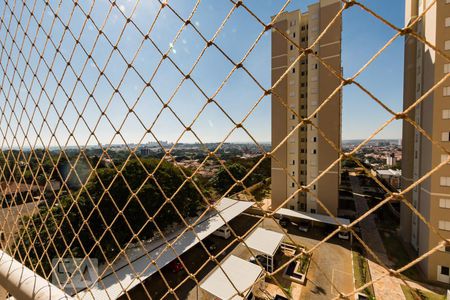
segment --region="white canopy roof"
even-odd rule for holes
[[[156,267],[151,263],[151,259],[155,259],[159,256],[156,262],[159,268],[164,267],[176,258],[176,253],[180,255],[192,248],[199,242],[192,231],[186,231],[180,236],[182,229],[172,233],[168,238],[169,242],[179,238],[173,245],[175,252],[170,249],[166,248],[166,242],[159,240],[151,243],[146,249],[138,248],[139,253],[132,253],[133,250],[127,252],[128,257],[132,264],[129,264],[127,259],[123,258],[106,270],[106,275],[99,279],[98,285],[92,289],[79,292],[77,296],[81,299],[117,299],[125,290],[128,291],[153,274],[157,271]],[[229,198],[223,198],[216,206],[217,211],[211,212],[204,217],[202,221],[195,226],[194,229],[200,239],[204,239],[225,224],[223,219],[228,222],[243,212],[253,204],[252,202],[237,201]]]
[[[401,170],[395,170],[389,169],[387,170],[376,170],[377,173],[381,176],[399,176],[397,177],[401,176]]]
[[[274,256],[275,253],[279,247],[283,240],[283,234],[262,228],[258,227],[248,237],[245,241],[245,243],[248,247],[266,255],[270,256]]]
[[[280,208],[275,212],[278,214],[285,216],[298,218],[313,221],[318,222],[335,225],[346,225],[350,224],[350,223],[349,219],[343,218],[335,217],[335,219],[328,215],[317,214],[295,211],[284,208]],[[339,223],[338,223],[334,220],[336,219]]]
[[[246,294],[251,290],[249,289],[259,277],[263,271],[261,267],[255,264],[251,263],[233,255],[232,255],[221,262],[222,269],[218,267],[210,274],[200,286],[204,290],[218,298],[223,299],[241,299],[243,298],[237,295],[238,292]]]

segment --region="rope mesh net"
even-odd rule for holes
[[[104,290],[104,298],[186,298],[183,290],[200,286],[207,273],[217,266],[227,278],[233,277],[222,267],[223,258],[239,244],[254,257],[257,253],[246,242],[246,237],[265,222],[272,222],[297,252],[274,270],[264,270],[252,287],[266,281],[279,287],[286,298],[293,296],[280,277],[289,264],[307,256],[318,271],[326,267],[315,261],[314,252],[342,230],[348,230],[362,247],[385,271],[350,291],[345,291],[330,278],[325,276],[336,293],[331,298],[349,298],[387,277],[398,278],[406,287],[411,285],[402,273],[450,243],[434,225],[414,207],[406,195],[450,161],[450,156],[400,192],[393,192],[354,156],[390,123],[403,121],[409,124],[444,154],[450,154],[442,142],[431,137],[411,116],[411,112],[448,79],[448,72],[410,106],[399,112],[393,110],[358,81],[358,76],[397,39],[407,36],[430,48],[444,61],[450,61],[450,56],[417,32],[417,24],[437,2],[432,0],[412,24],[399,28],[359,1],[342,0],[341,8],[315,40],[303,49],[285,32],[273,26],[291,1],[284,2],[271,20],[265,21],[244,1],[228,1],[229,10],[221,12],[217,27],[206,28],[193,21],[204,5],[201,0],[189,2],[189,9],[181,9],[176,1],[91,1],[33,1],[6,1],[1,4],[0,37],[1,97],[0,133],[2,146],[1,157],[2,250],[51,282],[55,268],[54,259],[74,258],[92,264],[90,257],[98,260],[96,288]],[[314,126],[320,136],[340,155],[328,168],[311,181],[302,186],[287,169],[282,170],[297,188],[281,205],[285,205],[299,193],[309,193],[319,205],[339,226],[311,247],[302,247],[276,219],[276,211],[265,208],[255,197],[249,178],[265,164],[277,159],[273,154],[304,126]],[[391,269],[354,229],[363,220],[391,201],[400,201],[442,241],[399,269]],[[353,76],[346,78],[312,50],[328,30],[333,27],[346,10],[360,9],[394,31],[393,35]],[[357,87],[391,116],[384,123],[351,151],[345,153],[312,119],[348,84]],[[386,193],[386,197],[346,226],[331,212],[312,189],[326,173],[345,160],[352,160]],[[337,87],[309,116],[301,116],[284,102],[275,90],[299,61],[312,56],[340,81]],[[265,34],[277,31],[296,48],[298,54],[280,78],[269,87],[245,64]],[[296,116],[297,123],[279,144],[272,144],[270,150],[256,139],[247,125],[253,114],[271,98]],[[221,157],[227,142],[237,131],[253,142],[260,154],[240,176]],[[248,100],[251,104],[239,117],[218,99],[222,90],[226,89],[236,72],[245,75],[259,96]],[[245,15],[247,21],[260,27],[250,46],[233,45],[242,55],[237,55],[220,41],[223,29],[233,23],[235,14]],[[194,229],[212,214],[229,228],[231,236],[226,245],[217,252]],[[250,202],[257,213],[249,223],[239,228],[218,208],[223,198],[237,194],[240,201]],[[215,90],[205,87],[207,79],[194,74],[212,51],[230,66],[226,72],[220,72],[220,82]],[[205,143],[202,118],[213,110],[222,114],[230,125],[218,144]],[[216,164],[231,183],[223,190],[214,194],[204,189],[202,175],[210,164]],[[177,147],[188,139],[195,142],[203,153],[197,166],[187,169],[177,158]],[[176,246],[188,233],[201,245],[202,259],[194,266],[190,255],[183,255]],[[72,288],[74,298],[94,297],[93,288],[83,272],[80,280],[87,285],[80,289],[72,279],[55,284],[67,290]],[[186,116],[176,103],[183,88],[196,96],[189,105],[197,108],[193,116]],[[197,52],[188,54],[186,61],[180,61],[175,55],[178,44],[195,42]],[[140,150],[149,139],[158,147],[159,157],[144,158]],[[164,143],[160,131],[162,125],[179,132],[174,143]],[[168,253],[173,255],[172,267],[181,269],[175,275],[157,262]],[[122,266],[127,267],[136,284],[123,283]],[[236,295],[245,296],[251,287],[240,291],[231,280]],[[172,79],[168,82],[159,74],[170,68]],[[134,18],[137,13],[147,15],[145,25]],[[148,263],[136,267],[137,252]],[[115,281],[118,294],[109,294],[110,283]],[[152,270],[151,285],[141,275]],[[173,25],[163,31],[164,22],[169,16]],[[151,63],[145,60],[143,52],[157,58]],[[183,36],[187,32],[196,39],[186,41]],[[161,44],[161,33],[170,43]],[[129,143],[129,135],[135,136],[137,142]],[[160,251],[148,251],[158,243]]]

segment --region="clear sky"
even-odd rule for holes
[[[65,24],[70,23],[71,34],[64,31],[64,26],[43,3],[38,0],[33,14],[41,21],[45,34],[32,17],[27,32],[30,39],[36,39],[36,49],[32,49],[30,41],[26,38],[22,46],[23,33],[19,27],[16,43],[11,49],[11,37],[2,25],[0,32],[1,45],[17,65],[18,73],[14,73],[10,61],[6,77],[0,76],[3,81],[3,90],[0,96],[0,105],[6,115],[0,120],[1,134],[10,140],[14,131],[18,141],[23,141],[25,132],[30,139],[23,146],[34,146],[37,131],[47,145],[56,145],[55,138],[51,140],[51,131],[55,131],[56,137],[61,145],[73,145],[75,138],[80,145],[94,145],[98,142],[90,134],[90,130],[95,130],[95,136],[103,143],[146,142],[155,141],[139,121],[152,130],[158,140],[176,141],[184,128],[171,112],[165,109],[152,126],[162,107],[158,97],[165,101],[173,97],[169,104],[182,121],[189,124],[207,99],[189,79],[174,93],[183,76],[167,59],[162,63],[152,81],[155,92],[147,87],[134,70],[127,70],[125,59],[133,64],[141,76],[148,82],[162,57],[148,39],[141,48],[142,36],[130,22],[122,34],[126,21],[121,12],[132,19],[144,33],[148,31],[160,5],[155,1],[140,1],[132,15],[135,0],[117,1],[105,23],[110,1],[97,0],[88,21],[78,7],[74,7],[72,1],[62,1],[58,14]],[[342,62],[345,77],[351,76],[396,33],[358,7],[352,7],[343,14],[343,45]],[[402,107],[403,67],[403,38],[391,45],[357,80],[396,111]],[[173,44],[173,40],[182,23],[168,8],[164,8],[149,36],[163,52],[171,49],[170,56],[180,69],[188,73],[204,46],[204,42],[189,25]],[[365,138],[389,117],[382,108],[357,88],[349,86],[343,90],[343,139]],[[215,40],[218,45],[233,61],[240,61],[264,28],[242,8],[237,8]],[[229,79],[215,98],[232,119],[240,121],[264,93],[244,71],[238,69]],[[232,64],[213,46],[206,50],[191,75],[202,91],[209,97],[213,95],[232,68]],[[202,0],[191,21],[208,40],[212,37],[232,7],[232,2],[225,0]],[[223,140],[233,126],[223,112],[214,105],[208,105],[192,128],[204,143]],[[263,35],[244,64],[264,88],[270,88],[270,32]],[[244,124],[244,125],[259,142],[270,142],[270,97],[265,97]],[[404,0],[372,0],[362,2],[397,26],[404,26]],[[260,0],[244,1],[262,21],[266,22],[281,9],[284,1]],[[195,5],[196,0],[168,1],[181,17],[187,18]],[[379,138],[401,138],[401,126],[399,122],[380,133]],[[241,130],[231,135],[227,141],[232,142],[250,141],[249,137]],[[307,5],[315,1],[296,1],[289,4],[288,10],[299,9],[306,10]],[[114,45],[118,42],[116,52],[103,35],[96,41],[98,32],[92,21],[100,28],[105,22],[104,33]],[[127,108],[124,101],[131,107],[142,93],[134,109],[137,115],[126,116]],[[77,36],[87,52],[93,51],[90,60],[70,34]],[[41,52],[49,67],[52,63],[54,75],[48,76],[48,68],[39,59]],[[181,142],[197,142],[191,132],[182,137]],[[22,26],[26,25],[30,16],[26,9],[22,11]],[[34,72],[27,67],[17,48],[21,49]],[[79,3],[87,13],[90,9],[90,1]],[[23,7],[18,2],[13,12],[19,16]],[[58,9],[59,1],[50,1],[53,11]],[[11,18],[11,12],[6,7],[5,24]],[[0,60],[4,68],[7,64],[7,57],[4,53]],[[66,68],[65,60],[72,56],[71,68]],[[18,25],[13,18],[10,32],[14,32]],[[38,80],[31,85],[33,74],[37,69]],[[99,76],[98,68],[103,69],[106,64],[105,76]],[[125,139],[114,135],[120,128]],[[113,92],[120,82],[119,91],[123,98]],[[39,101],[40,112],[35,110],[34,101]],[[72,94],[73,102],[67,103],[67,94]],[[45,85],[46,94],[42,94],[39,84]],[[53,43],[45,43],[49,32]],[[9,89],[9,81],[14,81],[14,89]],[[63,58],[55,49],[59,44]],[[79,75],[84,85],[75,81]],[[25,85],[20,85],[20,77],[24,78]],[[33,114],[33,126],[28,122]],[[96,101],[88,97],[91,93]],[[60,115],[64,122],[57,120]],[[0,4],[2,12],[5,4]],[[58,88],[58,80],[63,88]],[[82,120],[77,116],[82,112]],[[108,118],[101,114],[102,109]]]

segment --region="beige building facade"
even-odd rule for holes
[[[411,105],[434,86],[445,74],[450,72],[450,64],[430,47],[418,41],[413,36],[407,36],[405,40],[404,91],[404,110]],[[438,230],[439,234],[445,238],[450,240],[450,165],[445,165],[406,195],[409,202]],[[402,187],[404,189],[422,177],[428,172],[448,157],[442,150],[435,146],[411,125],[403,121],[403,132]],[[425,100],[409,113],[409,117],[422,127],[430,136],[434,140],[442,142],[445,147],[450,150],[450,80],[447,80],[430,94]],[[422,19],[417,22],[414,29],[428,41],[450,56],[450,5],[450,1],[442,0],[435,3]],[[401,209],[401,235],[415,250],[418,256],[422,255],[438,244],[441,240],[438,235],[433,232],[403,203]],[[450,284],[450,247],[442,247],[439,251],[423,260],[419,265],[428,279]],[[432,0],[406,0],[406,8],[405,21],[407,25],[415,21],[417,17],[431,4]]]
[[[297,193],[299,185],[307,185],[322,173],[338,158],[339,154],[312,125],[304,125],[294,131],[301,118],[313,115],[317,108],[330,97],[330,101],[310,120],[313,124],[319,127],[323,134],[339,148],[341,144],[341,91],[334,92],[340,83],[334,74],[319,62],[315,55],[310,54],[298,60],[299,52],[292,42],[303,48],[309,48],[337,14],[341,6],[340,0],[323,0],[308,6],[308,11],[303,13],[299,10],[283,13],[274,25],[280,31],[285,33],[293,42],[288,40],[276,30],[272,30],[272,86],[279,81],[273,90],[272,99],[272,148],[280,146],[272,155],[272,209],[283,206],[293,210],[324,214],[324,210],[316,200],[318,198],[333,214],[337,214],[338,202],[339,164],[332,168],[312,186],[309,193]],[[341,38],[342,22],[340,16],[311,50],[339,74],[341,71]],[[280,81],[281,76],[289,69],[288,74]],[[288,139],[284,139],[292,132]]]

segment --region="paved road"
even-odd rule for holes
[[[370,214],[359,223],[361,230],[361,235],[363,240],[377,256],[380,260],[389,265],[390,264],[383,242],[380,236],[376,225],[375,218],[375,214]],[[364,196],[363,197],[364,193],[359,182],[359,178],[356,176],[350,176],[350,180],[353,192],[353,194],[357,216],[361,216],[362,215],[369,210],[367,200]]]
[[[374,216],[372,213],[360,222],[361,234],[361,238],[383,263],[389,267],[391,263],[388,257],[382,240],[375,222]],[[394,299],[406,299],[400,285],[400,281],[398,279],[387,276],[373,284],[376,298],[380,300],[385,299],[389,300]],[[350,180],[354,196],[356,211],[358,216],[364,214],[369,208],[367,204],[367,200],[362,196],[363,192],[360,185],[359,180],[357,176],[350,176]],[[368,255],[368,262],[372,280],[379,278],[387,271],[372,257]]]

